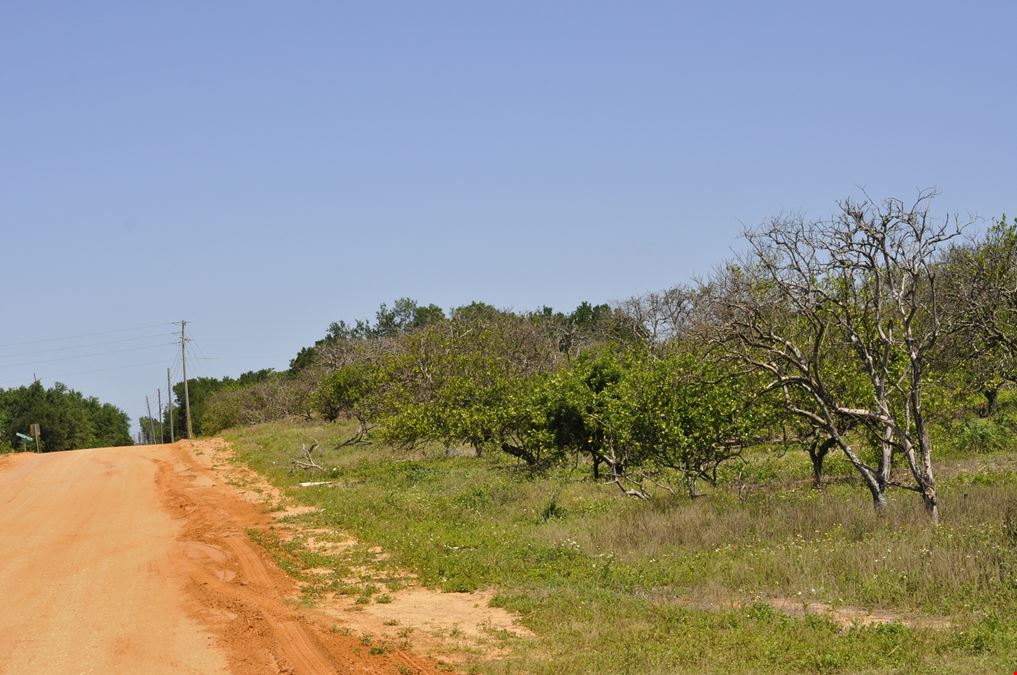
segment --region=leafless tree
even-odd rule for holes
[[[681,285],[660,292],[653,292],[627,299],[619,304],[618,308],[630,325],[633,332],[650,345],[661,346],[681,337],[688,333],[693,322],[698,291]]]
[[[766,390],[782,397],[788,411],[809,423],[840,448],[869,488],[877,512],[885,508],[887,487],[902,487],[919,493],[931,518],[938,522],[938,503],[925,401],[929,355],[947,328],[940,305],[940,262],[945,249],[962,231],[954,219],[935,220],[928,211],[935,193],[926,190],[910,206],[897,199],[840,203],[840,213],[830,221],[807,221],[799,217],[781,217],[747,233],[750,254],[717,276],[712,285],[717,310],[727,329],[720,341],[729,354],[770,377]],[[876,467],[867,462],[854,437],[844,431],[857,425],[868,429],[876,442]],[[892,469],[896,456],[904,457],[911,481],[896,481]]]

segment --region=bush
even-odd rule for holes
[[[243,425],[262,423],[297,416],[308,416],[310,392],[306,378],[277,374],[265,380],[247,385],[232,383],[216,391],[208,397],[202,417],[202,434],[216,434],[227,428]]]
[[[983,418],[969,418],[958,426],[953,441],[955,448],[964,452],[996,452],[1006,449],[1010,444],[1012,431],[1004,424],[993,419]]]

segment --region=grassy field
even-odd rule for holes
[[[876,520],[866,491],[852,479],[850,468],[836,457],[827,463],[831,483],[821,491],[811,489],[809,463],[804,454],[758,454],[743,465],[729,467],[723,487],[697,499],[663,497],[648,503],[622,497],[615,487],[591,482],[587,466],[536,475],[506,456],[450,457],[440,448],[405,451],[372,444],[337,450],[329,449],[351,432],[342,425],[268,424],[225,433],[241,460],[304,503],[323,510],[303,517],[311,525],[351,533],[366,547],[384,547],[392,577],[377,584],[308,583],[307,602],[328,590],[354,594],[361,603],[385,602],[400,585],[397,569],[410,570],[427,586],[451,591],[495,589],[495,604],[518,613],[535,638],[494,637],[505,656],[491,661],[476,655],[466,666],[479,672],[632,672],[721,671],[1010,672],[1017,670],[1017,453],[1002,451],[946,456],[939,460],[943,525],[931,528],[914,493],[894,492],[887,517]],[[289,461],[311,435],[322,442],[325,472],[288,475]],[[298,546],[263,541],[296,577],[324,561]],[[296,482],[328,479],[333,485],[295,489]],[[882,622],[862,626],[863,616],[879,616]]]

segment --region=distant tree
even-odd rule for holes
[[[142,416],[138,418],[138,423],[141,434],[142,442],[146,444],[155,444],[165,442],[161,435],[162,431],[160,421],[156,417]]]
[[[333,322],[329,327],[325,337],[315,342],[314,346],[302,348],[290,363],[290,372],[297,372],[323,364],[329,372],[340,365],[334,362],[337,354],[343,354],[349,350],[349,343],[359,341],[397,337],[406,333],[445,319],[444,311],[435,304],[421,305],[411,298],[404,297],[395,300],[391,308],[384,302],[376,312],[374,322],[360,318],[351,325],[344,321]]]
[[[99,447],[113,447],[131,445],[133,441],[130,432],[130,420],[127,414],[123,411],[109,403],[100,403],[96,398],[88,398],[88,403],[91,417],[93,421],[95,430],[95,445]]]
[[[619,308],[626,321],[628,328],[641,340],[652,347],[656,348],[682,338],[691,330],[696,319],[695,310],[700,293],[698,289],[682,286],[676,286],[661,292],[653,292],[626,300],[620,304]]]
[[[587,301],[583,301],[570,314],[554,313],[549,307],[544,307],[539,315],[553,322],[560,351],[570,359],[576,358],[584,349],[597,345],[615,341],[622,335],[619,331],[624,325],[624,318],[615,312],[613,308],[606,304],[594,305]]]
[[[312,397],[318,381],[314,374],[303,371],[296,373],[286,372],[278,373],[268,369],[246,372],[236,379],[224,378],[221,386],[211,393],[204,402],[201,421],[201,434],[206,435],[216,434],[227,428],[293,418],[310,419],[313,413]]]
[[[229,378],[220,379],[211,377],[189,378],[187,387],[190,404],[190,411],[192,428],[195,435],[201,435],[203,431],[203,420],[206,401],[218,390],[230,384]],[[173,385],[173,390],[175,399],[174,403],[178,410],[179,428],[183,436],[183,431],[186,427],[186,415],[184,401],[184,385],[181,381]]]
[[[425,306],[421,306],[411,298],[404,297],[395,300],[391,309],[383,303],[377,312],[374,326],[370,330],[373,337],[392,337],[414,329],[418,329],[445,318],[444,311],[439,307],[433,304]]]
[[[308,409],[303,405],[310,392],[311,387],[295,374],[287,380],[285,375],[268,368],[255,371],[246,371],[236,378],[229,377],[217,378],[208,377],[192,378],[188,380],[192,426],[195,435],[205,435],[215,433],[235,424],[276,419]],[[174,416],[179,434],[186,427],[186,408],[184,402],[184,387],[182,382],[173,386],[175,411]],[[250,389],[251,397],[244,401],[234,393],[233,397],[219,397],[220,393],[228,391],[233,392]],[[215,422],[208,425],[206,417],[215,400]],[[234,412],[227,413],[225,406],[228,399]],[[252,407],[245,413],[239,408],[245,405]],[[288,386],[269,386],[281,383],[285,379]],[[298,390],[302,391],[302,395],[296,395]]]
[[[2,433],[8,444],[16,447],[16,433],[28,433],[31,424],[39,424],[41,429],[40,447],[45,451],[62,450],[93,447],[128,445],[132,442],[129,427],[129,419],[126,414],[110,404],[104,404],[93,398],[88,398],[58,382],[48,389],[37,381],[32,384],[14,389],[0,390],[0,420],[3,424]]]
[[[479,301],[474,301],[469,304],[453,308],[451,312],[451,319],[463,322],[474,320],[493,320],[510,316],[514,316],[512,312],[501,310],[489,304]]]

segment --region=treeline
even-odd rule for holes
[[[12,389],[0,390],[0,452],[23,448],[23,444],[17,433],[28,435],[32,424],[38,424],[41,430],[40,447],[43,451],[67,450],[84,448],[132,445],[128,414],[111,404],[100,402],[96,397],[87,397],[58,382],[48,389],[37,381],[30,385]],[[36,445],[32,444],[25,449],[34,450]]]
[[[746,233],[746,250],[700,283],[633,298],[613,306],[584,303],[568,314],[547,310],[517,313],[477,303],[449,311],[407,299],[380,308],[374,320],[332,324],[326,336],[297,355],[287,373],[264,373],[248,383],[228,382],[203,403],[203,432],[290,415],[356,419],[359,429],[350,444],[374,437],[406,447],[425,442],[507,453],[536,468],[562,462],[587,463],[596,478],[614,483],[626,494],[646,498],[655,490],[696,492],[701,482],[716,483],[719,468],[753,446],[798,448],[810,458],[818,484],[826,455],[839,451],[852,465],[880,512],[891,488],[917,492],[933,520],[939,517],[933,460],[935,432],[977,407],[984,416],[993,414],[999,391],[1017,376],[1017,229],[1004,218],[976,237],[953,218],[935,219],[929,209],[933,195],[925,192],[909,205],[899,200],[842,202],[835,217],[820,222],[782,216]]]
[[[214,434],[228,427],[269,421],[298,415],[311,416],[310,395],[316,383],[307,378],[295,377],[293,372],[276,372],[272,368],[242,373],[238,378],[226,377],[220,378],[206,377],[190,378],[188,382],[192,427],[195,435]],[[164,407],[161,417],[140,416],[139,423],[143,439],[150,443],[169,443],[172,431],[173,439],[186,438],[186,419],[184,409],[184,385],[180,382],[173,385],[173,403]]]

